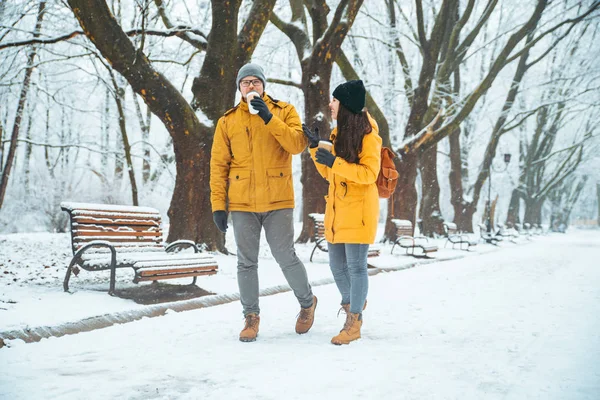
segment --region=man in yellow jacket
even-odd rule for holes
[[[312,327],[317,300],[308,281],[305,267],[295,253],[293,222],[294,197],[291,160],[293,155],[301,153],[307,146],[298,114],[292,105],[272,98],[264,92],[266,80],[261,66],[251,63],[243,66],[238,72],[236,84],[242,95],[240,103],[225,113],[219,120],[216,128],[211,155],[210,171],[211,200],[214,223],[224,233],[227,228],[227,211],[231,212],[238,259],[238,285],[246,323],[240,334],[240,340],[246,342],[255,340],[259,329],[259,288],[257,271],[260,235],[263,228],[272,253],[299,302],[301,310],[296,323],[296,333],[304,334]],[[250,100],[250,110],[246,95],[257,91],[257,96]]]

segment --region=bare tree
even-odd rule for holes
[[[271,22],[279,29],[290,38],[295,48],[302,70],[302,82],[301,87],[304,94],[305,104],[305,122],[312,127],[318,127],[323,136],[329,133],[330,121],[328,105],[330,98],[330,93],[329,89],[333,64],[339,56],[342,43],[347,35],[364,0],[341,0],[338,5],[329,24],[327,20],[330,9],[325,0],[304,1],[300,0],[290,0],[292,15],[290,22],[285,22],[274,13],[271,16]],[[313,212],[325,212],[325,202],[324,197],[327,187],[326,181],[318,174],[308,152],[303,152],[302,157],[303,211],[303,228],[297,242],[306,242],[311,238],[312,226],[308,215]],[[305,8],[312,21],[312,36],[308,30]]]
[[[589,177],[584,175],[576,179],[566,181],[560,186],[552,190],[548,197],[551,204],[550,227],[551,230],[557,232],[564,232],[569,225],[572,210],[585,186]]]
[[[432,121],[436,112],[438,112],[436,103],[428,104],[429,91],[436,66],[430,66],[425,70],[427,63],[423,63],[418,87],[415,91],[415,96],[405,134],[405,140],[399,151],[403,156],[399,166],[401,180],[396,191],[395,202],[396,216],[414,221],[417,197],[415,185],[417,157],[432,146],[458,129],[493,83],[500,71],[550,34],[564,26],[570,27],[581,21],[598,9],[600,3],[594,3],[584,12],[574,18],[565,18],[536,35],[530,43],[517,50],[517,46],[537,25],[547,5],[547,0],[538,0],[534,10],[526,22],[511,34],[490,65],[483,79],[466,97],[463,101],[452,104],[452,115],[446,117],[440,127],[420,128],[426,122]],[[469,48],[497,2],[491,0],[475,27],[457,47],[453,42],[458,40],[459,34],[470,15],[469,5],[452,30],[451,38],[448,44],[448,54],[444,59],[444,63],[437,67],[436,82],[441,83],[448,82],[444,78],[457,69],[457,62],[461,62],[465,55],[463,51]],[[432,30],[432,39],[426,39],[422,16],[418,18],[419,24],[419,39],[422,46],[438,50],[434,55],[439,55],[439,45],[434,45],[442,38],[443,26],[437,26],[442,19],[441,15],[449,10],[444,11],[444,6],[449,8],[455,3],[444,1]],[[390,233],[389,224],[385,233],[393,236],[393,229]],[[418,15],[423,14],[417,7]],[[432,64],[438,58],[433,57]]]
[[[0,209],[2,206],[8,185],[9,178],[12,168],[15,156],[21,123],[31,83],[31,78],[34,68],[34,63],[37,52],[37,46],[32,46],[29,50],[26,67],[13,127],[9,149],[6,159],[6,163],[2,169],[2,175],[0,179]],[[39,2],[36,24],[33,36],[36,37],[40,36],[46,5],[45,1]]]
[[[269,18],[275,0],[258,0],[254,2],[249,17],[239,33],[237,25],[241,0],[226,2],[212,0],[212,34],[207,35],[205,60],[199,75],[193,84],[194,100],[190,106],[178,90],[161,74],[155,70],[141,48],[136,49],[114,17],[103,0],[69,0],[68,3],[86,35],[115,70],[120,73],[166,127],[173,140],[177,173],[174,192],[168,214],[171,222],[167,241],[184,238],[206,243],[209,248],[225,251],[223,235],[213,226],[210,202],[210,190],[208,184],[210,151],[212,144],[213,127],[200,122],[194,111],[199,110],[214,123],[232,105],[236,89],[233,84],[237,68],[250,58]],[[196,40],[198,45],[204,46],[203,40]],[[155,2],[160,7],[161,1]]]

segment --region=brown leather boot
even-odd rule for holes
[[[346,321],[343,328],[338,335],[334,336],[331,340],[331,343],[337,345],[348,344],[352,341],[359,339],[361,336],[362,318],[362,314],[354,313],[347,313]]]
[[[342,306],[341,306],[345,313],[348,314],[350,311],[350,304],[342,304]],[[367,301],[366,299],[363,308],[363,312],[366,309],[367,305]],[[339,311],[338,314],[339,316]]]
[[[312,326],[314,321],[314,317],[315,311],[317,304],[317,297],[313,295],[313,303],[311,307],[306,308],[302,308],[298,316],[295,329],[298,334],[303,334],[308,332]]]
[[[246,315],[245,320],[245,324],[244,328],[240,333],[239,340],[243,342],[250,342],[255,341],[258,334],[259,329],[260,319],[259,315],[253,313]]]

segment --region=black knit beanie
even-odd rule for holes
[[[339,102],[352,112],[356,114],[361,113],[365,105],[365,101],[366,91],[362,80],[351,80],[338,86],[333,92],[333,97],[339,100]]]

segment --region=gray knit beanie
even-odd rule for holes
[[[263,89],[266,85],[266,80],[263,69],[258,64],[248,63],[241,67],[237,74],[236,83],[237,88],[239,89],[240,81],[244,78],[248,76],[254,76],[261,80],[263,84]]]

